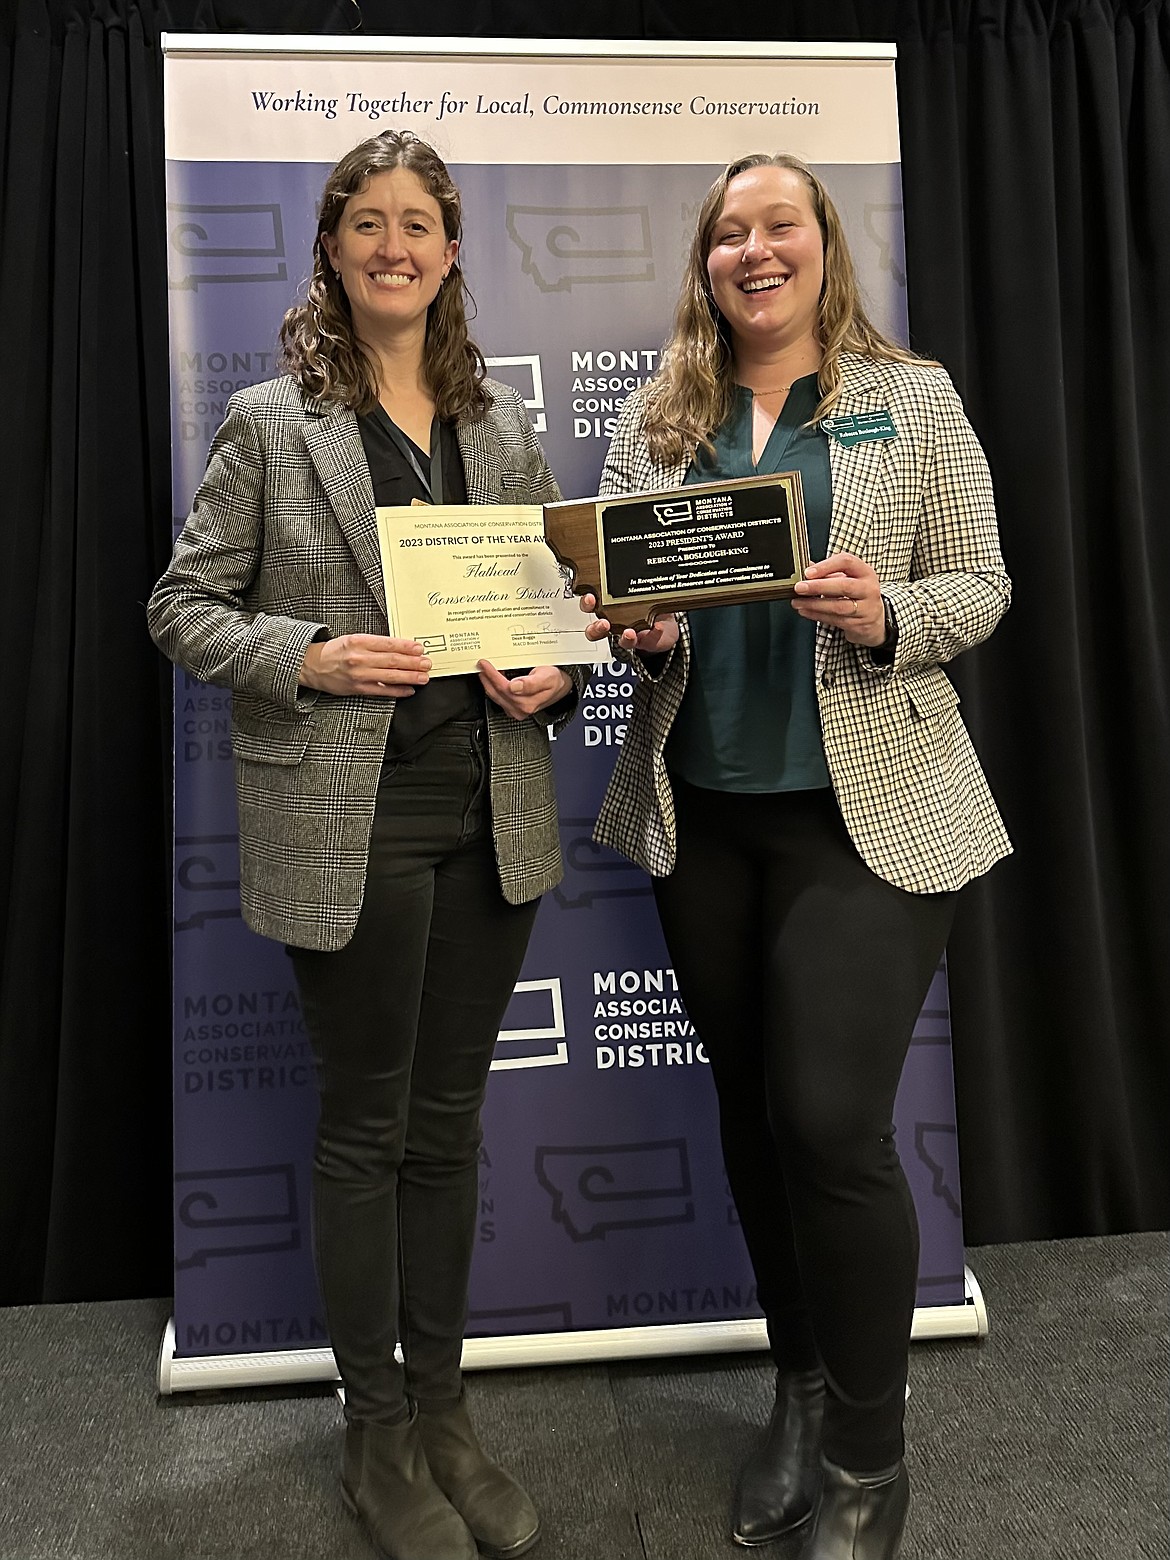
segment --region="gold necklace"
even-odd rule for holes
[[[770,397],[775,395],[788,393],[791,389],[793,385],[789,384],[765,390],[761,389],[759,390],[749,387],[753,398],[761,398]]]

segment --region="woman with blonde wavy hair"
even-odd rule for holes
[[[842,385],[840,354],[847,352],[891,363],[919,363],[924,360],[885,338],[866,317],[852,259],[839,216],[823,184],[806,164],[790,154],[755,154],[732,163],[709,189],[700,209],[675,316],[674,328],[661,370],[647,392],[645,428],[649,450],[660,462],[677,461],[699,444],[712,451],[711,430],[722,427],[732,410],[736,385],[732,328],[714,303],[708,261],[712,232],[721,215],[730,181],[755,169],[772,167],[793,173],[803,184],[823,242],[823,283],[819,306],[819,344],[818,401],[812,420],[824,421],[840,397]]]
[[[680,990],[712,1064],[726,1167],[755,1274],[776,1370],[775,1403],[764,1436],[740,1472],[732,1501],[732,1538],[756,1546],[803,1528],[799,1560],[894,1560],[909,1503],[903,1432],[908,1346],[916,1289],[918,1241],[915,1213],[894,1142],[893,1103],[914,1024],[944,948],[959,889],[1011,849],[941,665],[988,636],[1009,602],[986,461],[945,371],[888,340],[867,320],[840,219],[820,179],[796,157],[752,155],[729,164],[704,199],[661,372],[626,401],[602,474],[603,493],[670,491],[688,483],[799,471],[813,562],[791,600],[708,608],[611,637],[639,674],[633,713],[595,833],[649,871]],[[611,631],[599,618],[586,631],[595,640]]]
[[[312,280],[282,326],[286,375],[234,395],[171,562],[149,601],[149,626],[158,646],[196,678],[232,688],[243,916],[252,928],[287,945],[317,1066],[320,1110],[313,1169],[315,1254],[334,1354],[347,1392],[341,1492],[390,1560],[468,1560],[522,1555],[536,1542],[540,1521],[529,1497],[479,1448],[459,1373],[477,1203],[480,1111],[496,1036],[522,962],[540,896],[562,873],[548,735],[574,712],[581,674],[544,666],[510,678],[483,661],[477,675],[432,679],[423,644],[396,635],[388,621],[375,520],[375,505],[545,503],[560,497],[517,393],[486,378],[484,359],[468,335],[459,194],[438,154],[409,132],[386,131],[349,152],[329,175],[320,204]]]

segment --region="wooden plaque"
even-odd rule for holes
[[[665,613],[791,596],[810,560],[799,472],[791,471],[773,475],[692,485],[673,491],[564,502],[544,506],[544,536],[561,565],[570,572],[574,593],[594,595],[598,613],[616,629],[644,630]]]

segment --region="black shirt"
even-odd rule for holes
[[[447,721],[481,718],[484,712],[484,694],[478,676],[471,674],[435,679],[397,703],[386,749],[387,757],[401,757]],[[428,502],[430,497],[390,432],[391,420],[380,403],[370,413],[358,416],[358,427],[369,466],[376,507],[409,505],[415,498]],[[467,500],[466,478],[454,426],[448,423],[437,424],[442,442],[443,504],[465,504]],[[430,455],[404,435],[423,473],[430,478]]]

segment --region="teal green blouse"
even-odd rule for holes
[[[819,788],[830,784],[824,757],[814,677],[815,625],[801,618],[786,600],[701,609],[688,615],[693,647],[686,690],[664,752],[669,772],[696,786],[723,791],[762,792]],[[752,395],[739,386],[731,415],[714,437],[715,465],[692,463],[686,483],[761,475],[795,469],[800,471],[811,558],[826,557],[832,504],[831,476],[826,435],[806,425],[818,402],[816,374],[795,381],[757,467],[752,460]]]

